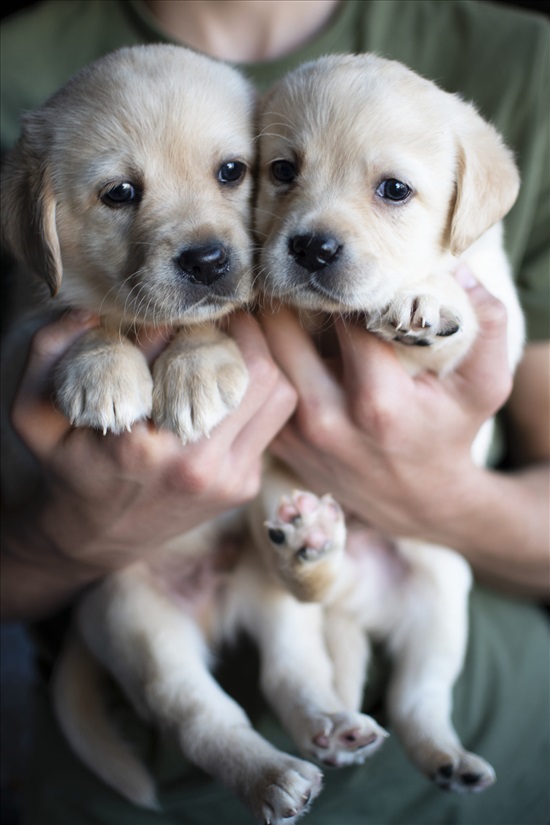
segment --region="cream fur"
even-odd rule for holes
[[[287,76],[266,96],[262,106],[256,230],[263,247],[260,264],[262,293],[300,308],[303,320],[321,328],[326,313],[359,313],[368,328],[392,343],[408,371],[450,372],[465,356],[477,335],[477,320],[465,292],[452,275],[460,259],[466,261],[481,282],[507,306],[510,366],[514,368],[521,355],[525,327],[503,246],[500,221],[516,200],[520,180],[512,156],[495,129],[483,120],[473,107],[398,64],[372,55],[326,57],[304,66]],[[351,525],[345,542],[342,514],[334,515],[334,503],[292,489],[299,485],[284,468],[270,465],[252,522],[255,538],[272,573],[299,598],[325,605],[325,637],[333,660],[335,685],[351,710],[359,708],[372,639],[385,641],[394,661],[387,701],[391,722],[413,762],[439,785],[458,792],[481,790],[494,782],[494,770],[479,757],[464,750],[451,722],[451,690],[462,666],[467,640],[467,604],[471,575],[465,559],[448,549],[381,536],[363,525]],[[409,186],[410,196],[395,203],[382,196],[382,182],[394,179]],[[473,447],[475,460],[485,460],[492,424],[485,423]],[[281,163],[288,180],[280,180]]]

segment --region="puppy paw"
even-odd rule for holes
[[[455,751],[451,753],[438,753],[429,774],[430,778],[442,789],[459,793],[465,793],[480,792],[493,784],[496,780],[495,772],[491,765],[475,754],[459,751]]]
[[[310,492],[294,491],[291,496],[282,496],[275,518],[264,523],[270,543],[278,556],[300,563],[312,563],[320,560],[330,554],[343,552],[345,545],[345,525],[343,512],[339,504],[328,494],[320,498]]]
[[[184,443],[194,442],[209,434],[242,400],[248,385],[248,373],[237,346],[228,338],[222,337],[200,346],[188,347],[181,343],[169,347],[156,361],[153,372],[154,383],[153,396],[153,418],[157,427],[171,429]]]
[[[134,423],[151,415],[153,382],[150,371],[143,354],[127,340],[107,337],[99,330],[93,330],[90,334],[84,335],[59,363],[54,374],[54,384],[57,405],[73,426],[81,427],[85,426],[118,434],[130,429]]]
[[[284,764],[279,768],[263,771],[263,777],[254,791],[254,795],[261,798],[260,806],[252,805],[253,809],[258,808],[259,819],[266,825],[292,825],[307,812],[311,804],[320,792],[322,787],[322,773],[313,765],[304,761],[287,757]]]
[[[333,767],[341,767],[361,764],[379,749],[389,734],[369,716],[364,714],[347,712],[328,714],[314,720],[313,729],[306,740],[300,743],[304,754],[313,758],[321,764]]]
[[[462,319],[459,312],[451,307],[446,306],[433,294],[416,295],[405,294],[396,296],[392,303],[379,314],[370,316],[367,322],[367,328],[386,340],[400,343],[409,346],[431,346],[441,339],[456,335],[462,329]]]

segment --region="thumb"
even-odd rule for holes
[[[503,405],[511,392],[512,384],[512,373],[509,365],[507,339],[507,314],[505,305],[475,279],[474,274],[462,263],[456,274],[458,280],[465,289],[476,314],[479,326],[477,336],[472,349],[450,377],[450,381],[455,380],[463,397],[467,397],[474,407],[479,407],[491,415]]]

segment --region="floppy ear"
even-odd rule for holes
[[[38,151],[31,143],[25,127],[15,148],[8,155],[2,172],[1,199],[1,214],[2,242],[19,262],[42,277],[48,286],[52,297],[58,292],[62,277],[61,255],[56,226],[56,205],[46,153]]]
[[[451,216],[450,243],[452,254],[459,255],[493,225],[506,215],[513,205],[518,195],[520,179],[511,151],[506,147],[497,131],[479,115],[473,106],[456,99],[462,109],[461,116],[457,118],[458,132],[457,188],[455,205]]]

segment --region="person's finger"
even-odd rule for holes
[[[166,327],[155,327],[145,326],[139,329],[135,341],[136,346],[142,351],[146,358],[150,366],[161,353],[169,344],[174,334],[174,329]]]
[[[232,449],[233,456],[243,456],[246,461],[246,455],[259,455],[264,452],[292,415],[296,407],[297,399],[296,391],[284,376],[280,375],[279,379],[267,399],[236,437]]]
[[[411,378],[402,365],[393,346],[370,333],[360,324],[350,324],[343,319],[339,319],[336,324],[336,328],[340,345],[344,385],[348,402],[348,412],[355,423],[362,431],[375,437],[381,437],[382,431],[387,429],[393,417],[402,415],[402,409],[408,405],[414,386]]]
[[[328,406],[343,406],[343,396],[340,388],[331,371],[320,356],[308,331],[301,325],[297,316],[288,308],[281,306],[274,313],[261,315],[261,324],[273,357],[294,386],[298,389],[301,405],[319,409]]]
[[[470,272],[463,265],[457,279],[467,290],[469,298],[476,313],[479,325],[478,333],[473,346],[467,356],[448,378],[451,387],[474,406],[488,407],[490,412],[496,411],[506,400],[512,388],[512,375],[508,360],[507,323],[507,315],[505,306],[479,283],[474,278]]]
[[[47,455],[49,451],[70,428],[70,422],[54,407],[53,398],[52,373],[54,367],[61,357],[84,332],[98,324],[97,317],[84,312],[72,311],[62,316],[54,322],[43,327],[34,335],[27,358],[26,365],[12,405],[12,423],[16,431],[32,451],[38,456]]]

